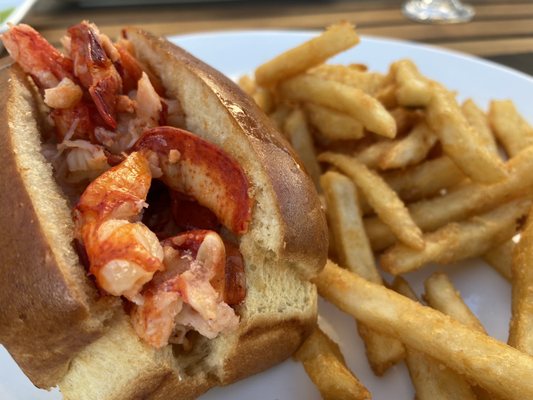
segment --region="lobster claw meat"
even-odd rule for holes
[[[71,57],[74,63],[74,73],[84,87],[88,89],[89,93],[95,104],[99,113],[107,125],[113,129],[117,129],[116,110],[117,96],[121,94],[122,90],[122,80],[113,63],[106,53],[95,29],[86,21],[68,28],[68,32],[71,42]]]
[[[159,166],[163,172],[161,179],[171,189],[185,194],[195,199],[198,203],[212,211],[226,228],[237,234],[242,234],[247,231],[251,216],[252,202],[249,192],[249,184],[241,166],[224,152],[214,145],[185,130],[168,126],[163,126],[146,130],[133,148],[137,151],[152,152],[158,154]]]

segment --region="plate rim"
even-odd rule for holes
[[[386,45],[398,45],[409,48],[448,55],[471,62],[478,63],[485,66],[489,66],[507,73],[510,73],[522,78],[529,80],[533,83],[533,76],[492,60],[462,51],[448,48],[434,44],[430,44],[414,40],[404,39],[382,36],[359,34],[360,42],[371,42]],[[172,42],[183,41],[206,40],[223,37],[234,37],[246,35],[259,36],[286,35],[308,37],[321,33],[324,30],[316,29],[261,29],[232,29],[196,32],[168,35],[165,37]],[[354,51],[358,48],[356,45],[345,51]]]

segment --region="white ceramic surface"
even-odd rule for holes
[[[492,98],[512,98],[529,121],[533,123],[533,79],[529,76],[504,67],[465,55],[433,47],[393,40],[363,37],[361,43],[355,48],[335,58],[332,62],[347,63],[366,63],[370,69],[385,72],[391,62],[403,58],[412,58],[424,74],[443,83],[448,87],[458,91],[460,100],[471,97],[484,108]],[[255,67],[279,53],[311,37],[314,32],[262,31],[237,31],[179,36],[171,39],[195,55],[233,78],[253,71]],[[424,279],[435,270],[442,270],[447,272],[467,302],[491,335],[501,340],[506,340],[510,313],[510,286],[504,279],[480,261],[474,260],[444,267],[432,266],[406,276],[417,292],[421,293]],[[350,367],[373,394],[374,400],[412,400],[413,391],[406,369],[402,364],[394,367],[382,378],[375,377],[366,363],[363,345],[356,332],[353,319],[339,311],[330,304],[320,301],[320,324],[340,345]],[[202,396],[203,400],[224,400],[247,399],[263,400],[320,399],[320,395],[297,362],[289,360],[271,369],[225,388],[216,388]],[[6,351],[0,345],[0,400],[57,400],[61,398],[57,391],[47,392],[35,389],[28,380],[19,370]]]
[[[0,25],[0,33],[7,29],[8,23],[15,24],[19,23],[26,15],[37,0],[26,0],[22,1],[18,0],[0,0],[0,11],[12,9],[11,13],[9,15]]]

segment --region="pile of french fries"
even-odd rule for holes
[[[323,198],[330,232],[330,258],[323,272],[314,279],[320,295],[354,317],[365,345],[369,363],[376,375],[381,375],[393,364],[405,359],[418,399],[533,399],[533,210],[526,225],[533,198],[533,129],[509,100],[493,100],[485,113],[470,99],[459,105],[455,94],[439,83],[422,75],[415,64],[407,59],[394,62],[387,73],[371,72],[363,64],[333,65],[326,63],[329,58],[356,45],[360,40],[353,25],[343,22],[330,27],[320,35],[278,56],[256,69],[255,77],[243,76],[239,82],[290,141]],[[465,304],[446,275],[439,273],[427,278],[422,304],[401,275],[433,263],[444,265],[480,256],[512,283],[512,320],[508,345],[489,337],[480,322]],[[337,345],[318,329],[294,356],[303,364],[325,399],[368,399],[371,395],[347,367]],[[397,277],[390,285],[382,279],[378,265],[383,270]]]

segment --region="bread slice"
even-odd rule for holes
[[[0,341],[36,386],[46,388],[54,386],[65,373],[72,357],[80,350],[106,332],[106,321],[112,316],[113,306],[107,303],[112,299],[99,299],[96,290],[87,277],[72,246],[73,234],[73,223],[69,208],[53,176],[51,167],[41,153],[41,142],[38,132],[39,115],[33,96],[33,89],[25,75],[17,66],[0,70],[0,108],[2,115],[0,119],[0,162],[2,166],[0,177],[0,226],[2,230],[0,237]]]
[[[27,81],[16,67],[2,73],[4,85],[10,95],[4,98],[0,157],[8,172],[2,174],[1,189],[10,194],[2,204],[22,205],[17,213],[5,207],[0,213],[2,226],[22,226],[21,231],[0,240],[0,254],[14,253],[0,269],[1,286],[0,301],[4,304],[17,296],[13,306],[0,311],[0,343],[4,344],[34,383],[44,388],[58,383],[66,399],[142,399],[194,398],[214,385],[225,385],[262,370],[289,357],[316,324],[316,289],[307,279],[319,272],[325,262],[327,247],[325,219],[312,183],[300,166],[288,144],[254,103],[231,81],[176,46],[136,29],[127,29],[127,34],[136,49],[138,57],[160,76],[169,97],[178,99],[185,112],[186,128],[219,146],[242,165],[250,184],[254,204],[249,231],[240,239],[240,249],[245,261],[247,297],[237,311],[241,319],[238,329],[211,340],[200,338],[190,353],[182,353],[171,345],[159,350],[147,346],[136,336],[122,307],[116,304],[104,307],[71,246],[72,224],[68,207],[52,177],[51,168],[40,155],[36,121],[38,117]],[[20,287],[31,295],[19,299]]]

